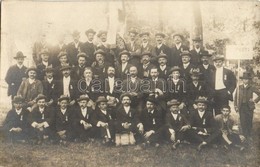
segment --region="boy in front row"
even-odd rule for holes
[[[245,149],[244,148],[242,145],[245,140],[245,138],[244,136],[239,134],[239,131],[238,126],[236,126],[234,118],[230,115],[230,113],[231,111],[229,106],[223,106],[221,109],[222,114],[217,115],[215,118],[218,129],[221,131],[221,137],[225,144],[225,148],[234,147],[236,147],[240,149],[241,151]]]

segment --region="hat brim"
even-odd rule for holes
[[[70,100],[70,98],[68,97],[63,97],[58,99],[59,102],[63,100],[71,101]]]
[[[83,97],[85,98],[78,98],[77,101],[79,102],[83,100],[85,100],[89,101],[89,98],[87,97]]]

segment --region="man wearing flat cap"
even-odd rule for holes
[[[216,55],[213,59],[216,69],[211,77],[211,85],[214,90],[214,94],[213,96],[215,105],[214,103],[215,116],[216,115],[221,114],[220,109],[223,105],[229,105],[229,100],[233,101],[233,93],[236,87],[236,78],[233,72],[230,70],[224,67],[224,62],[225,58],[224,55]]]
[[[198,143],[199,143],[197,150],[200,151],[203,147],[207,145],[215,142],[219,135],[216,125],[215,120],[212,114],[212,113],[207,110],[208,101],[206,97],[201,97],[200,95],[195,101],[197,108],[194,112],[191,113],[190,120],[190,128],[188,131],[189,138],[188,138],[191,142]]]
[[[181,58],[180,53],[184,51],[188,51],[189,49],[188,47],[183,44],[184,37],[182,36],[184,35],[178,34],[174,34],[173,37],[174,45],[171,49],[171,52],[172,54],[169,59],[168,62],[171,67],[176,66],[180,66],[182,61],[181,62]]]
[[[167,55],[167,58],[171,56],[171,49],[166,45],[164,43],[165,34],[160,32],[159,32],[155,34],[156,46],[154,48],[155,56],[159,56],[159,54],[163,53]],[[156,59],[152,60],[157,63]]]
[[[8,86],[8,96],[11,96],[12,100],[15,95],[16,95],[21,83],[22,83],[23,78],[26,78],[26,73],[27,67],[22,63],[24,63],[24,59],[25,57],[21,51],[18,51],[14,59],[16,59],[17,64],[11,66],[8,70],[6,75],[5,80],[7,82]]]
[[[38,78],[41,82],[42,81],[44,80],[45,72],[44,70],[48,67],[52,67],[52,63],[51,65],[49,58],[50,58],[50,53],[46,50],[42,50],[39,54],[41,58],[41,62],[38,64],[36,68],[37,68],[37,80]]]
[[[204,50],[203,46],[202,45],[202,39],[199,37],[195,37],[193,40],[192,38],[193,42],[193,49],[190,51],[191,55],[191,63],[195,65],[196,66],[201,64],[201,57],[202,53]]]
[[[82,48],[82,52],[86,53],[88,56],[86,60],[86,65],[88,66],[92,66],[90,65],[94,62],[95,58],[94,53],[97,49],[96,45],[93,43],[94,37],[96,33],[91,27],[90,29],[88,29],[85,33],[85,34],[87,37],[87,41],[83,44]]]
[[[35,139],[37,142],[39,144],[43,142],[51,139],[55,139],[56,137],[54,130],[54,128],[55,114],[51,107],[47,107],[46,104],[46,96],[39,94],[36,98],[35,100],[37,105],[31,112],[29,115],[29,123],[31,126],[31,131],[30,129],[32,139]]]
[[[78,141],[85,142],[87,139],[92,138],[98,136],[96,127],[94,125],[93,120],[93,116],[94,112],[91,108],[87,106],[89,100],[89,96],[87,94],[83,94],[85,95],[81,95],[77,100],[78,104],[78,106],[74,111],[72,123],[73,125],[73,129],[74,129],[76,134],[76,138],[80,140]]]
[[[35,67],[31,67],[27,69],[27,73],[28,77],[27,79],[23,80],[18,90],[17,95],[18,95],[22,96],[25,100],[25,103],[27,103],[27,107],[31,107],[35,105],[35,99],[38,95],[43,93],[43,86],[41,82],[42,81],[37,80],[36,77],[37,70]],[[29,110],[31,109],[29,108],[28,108]]]
[[[82,52],[82,48],[83,42],[80,41],[80,32],[76,30],[75,31],[74,30],[72,34],[73,40],[73,42],[69,43],[67,47],[67,51],[66,49],[68,56],[68,62],[73,66],[77,65],[77,56],[79,52]]]
[[[16,141],[27,140],[29,135],[28,132],[29,128],[28,119],[29,111],[24,108],[23,109],[23,105],[24,99],[20,96],[15,96],[12,101],[14,107],[8,112],[4,122],[3,125],[4,132],[7,139],[8,140],[12,141]]]
[[[56,94],[59,98],[61,95],[65,95],[69,97],[70,97],[71,100],[70,105],[74,105],[76,101],[76,96],[77,98],[78,92],[77,81],[72,78],[71,73],[71,66],[67,65],[68,66],[63,66],[60,70],[62,73],[63,77],[59,80],[57,81]]]
[[[259,102],[260,98],[260,93],[259,89],[258,89],[252,85],[251,81],[252,79],[252,75],[248,72],[244,72],[242,77],[239,78],[242,79],[243,84],[238,86],[236,90],[234,104],[236,112],[240,113],[239,114],[240,122],[242,130],[242,134],[247,138],[251,138],[252,132],[252,128],[253,124],[252,123],[254,110],[255,108],[255,104]],[[254,94],[258,95],[257,96],[254,100],[253,95]]]

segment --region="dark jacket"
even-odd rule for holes
[[[148,131],[152,130],[156,131],[160,128],[161,128],[163,124],[163,120],[161,111],[155,109],[153,112],[154,113],[148,113],[148,110],[146,109],[144,109],[141,114],[140,120],[144,127],[144,131]]]
[[[19,127],[24,130],[25,128],[26,130],[29,126],[28,120],[29,112],[29,111],[25,109],[22,109],[21,113],[19,115],[17,114],[15,109],[11,109],[7,114],[7,115],[3,124],[4,129],[5,131],[9,131],[11,128],[15,127],[15,128]]]

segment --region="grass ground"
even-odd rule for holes
[[[53,166],[60,167],[107,166],[122,166],[133,167],[160,166],[164,167],[177,166],[189,166],[196,167],[200,166],[204,167],[209,166],[218,167],[222,166],[229,167],[249,166],[254,167],[260,166],[259,146],[260,128],[260,105],[258,105],[254,118],[254,130],[253,140],[250,144],[249,148],[243,152],[235,149],[227,151],[221,147],[215,148],[209,147],[199,152],[195,151],[196,145],[184,145],[180,148],[174,151],[171,150],[170,145],[164,144],[158,148],[150,147],[141,150],[139,146],[105,147],[100,142],[96,141],[89,143],[72,143],[66,147],[58,145],[35,145],[3,142],[0,135],[0,167],[10,167],[14,166],[19,167],[27,166],[36,167],[40,167],[44,166],[49,167]],[[9,107],[1,105],[0,110],[0,114]],[[233,115],[237,115],[234,112]]]

